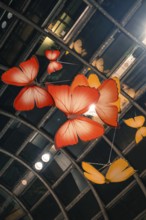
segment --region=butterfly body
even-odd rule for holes
[[[100,137],[104,132],[104,128],[99,123],[95,122],[90,119],[82,115],[88,110],[90,104],[95,103],[97,99],[98,101],[99,96],[98,92],[94,89],[83,86],[79,86],[72,88],[71,86],[65,85],[59,86],[49,85],[48,88],[49,93],[51,94],[55,101],[56,106],[62,111],[66,114],[68,120],[59,128],[55,136],[55,142],[56,148],[60,148],[65,146],[77,144],[79,138],[83,141],[87,141]]]
[[[58,50],[46,50],[45,53],[45,55],[50,62],[47,68],[47,70],[48,74],[52,74],[54,72],[61,70],[63,66],[62,65],[58,60],[57,62],[57,59],[60,55],[60,51]]]

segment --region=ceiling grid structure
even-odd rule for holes
[[[51,194],[60,208],[61,213],[53,219],[69,219],[68,212],[87,194],[91,191],[94,196],[96,201],[100,208],[100,211],[95,214],[92,219],[100,219],[102,215],[105,220],[110,219],[108,209],[112,207],[116,203],[117,203],[121,196],[116,197],[107,204],[104,203],[103,198],[95,187],[88,181],[86,179],[87,185],[68,205],[64,205],[57,194],[56,195],[55,190],[60,183],[65,179],[74,167],[83,178],[83,173],[80,167],[79,163],[94,149],[96,145],[100,140],[96,140],[88,144],[84,151],[75,159],[70,154],[67,150],[61,149],[62,154],[67,158],[68,158],[71,163],[68,167],[58,179],[51,185],[40,176],[42,175],[38,173],[32,168],[22,159],[20,155],[30,142],[36,138],[38,134],[48,141],[47,147],[44,149],[51,149],[52,145],[54,145],[54,141],[48,132],[44,129],[44,125],[49,121],[56,111],[56,108],[52,107],[46,112],[38,123],[34,124],[22,117],[20,112],[11,113],[2,109],[0,111],[0,115],[8,117],[10,119],[3,129],[0,135],[2,139],[4,136],[13,124],[13,123],[17,122],[31,129],[31,131],[29,135],[19,147],[15,154],[13,155],[7,151],[0,148],[0,152],[10,157],[8,161],[0,171],[0,175],[3,176],[5,173],[13,163],[16,160],[23,164],[29,170],[33,172],[35,177],[36,177],[44,184],[48,191],[43,194],[38,200],[30,209],[30,214],[24,204],[22,204],[24,211],[26,211],[31,220],[32,219],[31,215],[44,200]],[[39,33],[40,37],[33,42],[35,48],[38,39],[38,42],[42,36],[47,36],[53,40],[64,50],[66,50],[80,62],[84,65],[83,70],[89,68],[103,79],[108,78],[91,65],[92,59],[91,57],[91,62],[88,62],[73,51],[65,44],[63,40],[62,40],[49,30],[47,32],[43,29],[46,23],[45,21],[41,28],[26,17],[0,1],[0,7],[11,12],[13,14],[19,19],[31,26]],[[111,22],[122,32],[129,38],[133,40],[137,44],[144,50],[143,54],[133,67],[139,64],[145,55],[146,46],[139,40],[130,33],[125,27],[127,23],[126,18],[121,21],[121,23],[117,21],[110,15],[95,1],[86,1],[84,2],[89,3],[89,6],[98,10]],[[125,158],[129,161],[127,158],[127,154],[129,154],[136,146],[134,141],[129,143],[122,151],[114,144],[112,142],[109,137],[105,134],[102,138],[108,145],[108,146],[112,147],[117,156]],[[146,188],[142,180],[145,176],[145,171],[134,174],[134,179],[128,186],[123,189],[119,195],[123,195],[136,185],[138,185],[142,192],[145,197],[146,195]],[[129,101],[129,105],[125,109],[124,114],[129,111],[130,107],[134,106],[139,112],[146,116],[146,111],[137,101],[137,97],[133,99],[122,89],[122,93]],[[134,12],[129,19],[131,19],[136,11],[141,5],[143,1],[136,1],[134,8],[136,8]],[[131,74],[129,69],[126,75],[121,78],[121,82],[124,82],[126,77]],[[46,72],[39,82],[43,82],[47,77]],[[48,23],[52,16],[57,16],[55,15],[56,9],[54,11],[47,21]],[[1,90],[3,95],[8,86],[3,85],[6,88]],[[18,203],[22,203],[16,195],[14,195]],[[31,51],[30,49],[30,53],[26,53],[25,59],[30,56]],[[99,48],[95,54],[98,55],[100,50],[100,55],[102,55],[101,51]],[[58,6],[60,6],[62,1],[59,1],[56,7],[60,10]],[[9,68],[2,64],[1,64],[3,70]],[[109,37],[116,35],[116,29],[113,35],[109,35]],[[55,158],[58,152],[55,152],[53,156]],[[112,129],[108,128],[107,127],[106,131],[108,132]],[[64,53],[62,50],[62,57]],[[141,214],[145,213],[143,210]],[[136,220],[139,217],[135,217]],[[133,165],[132,162],[129,163]],[[110,46],[109,44],[107,48]]]

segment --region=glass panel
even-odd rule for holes
[[[59,214],[60,210],[58,206],[54,200],[52,196],[48,196],[37,208],[33,213],[33,216],[35,220],[43,220],[41,219],[46,220],[52,220]]]
[[[84,219],[90,219],[100,210],[96,201],[94,197],[91,192],[89,192],[74,206],[73,207],[69,212],[69,215],[71,220]],[[89,203],[90,200],[90,205]]]
[[[117,217],[120,220],[131,220],[135,217],[141,212],[145,209],[145,198],[140,189],[138,186],[137,186],[128,191],[130,192],[123,196],[122,195],[118,203],[113,206],[109,211],[110,217],[113,220],[117,220]]]
[[[47,190],[44,185],[40,182],[41,181],[37,179],[35,180],[29,185],[28,186],[23,193],[19,195],[19,197],[25,205],[26,206],[29,208],[31,208],[44,194]]]

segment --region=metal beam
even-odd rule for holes
[[[53,197],[56,202],[58,205],[63,215],[66,220],[69,220],[67,213],[65,210],[65,209],[62,203],[59,199],[58,197],[49,184],[31,167],[24,161],[18,157],[5,150],[1,148],[0,147],[0,152],[12,158],[17,161],[24,166],[36,176],[43,184]]]
[[[1,114],[8,117],[12,118],[19,122],[20,122],[30,128],[34,130],[35,131],[36,131],[49,141],[49,142],[53,144],[55,142],[49,137],[50,136],[45,133],[47,132],[42,131],[38,128],[37,128],[30,123],[25,120],[10,113],[6,112],[2,110],[0,110],[0,114]],[[101,209],[103,213],[103,215],[105,219],[106,220],[108,220],[108,217],[104,208],[104,205],[98,194],[95,190],[91,183],[88,180],[87,182],[88,184],[99,205],[99,206]],[[70,157],[69,154],[68,154],[63,150],[61,150],[65,155],[77,169],[82,176],[83,176],[83,172],[82,171],[78,165],[73,159],[73,158]],[[16,158],[11,157],[14,159]]]
[[[15,200],[24,211],[26,213],[30,220],[33,220],[33,218],[29,211],[20,200],[17,196],[6,187],[1,184],[0,183],[0,188],[4,190],[10,197],[14,199],[14,202]]]
[[[129,191],[130,190],[136,185],[136,180],[134,180],[127,186],[115,197],[106,205],[106,208],[109,209],[113,207],[121,198],[122,197],[126,195]],[[92,219],[92,220],[96,220],[100,218],[102,215],[102,213],[100,212],[96,214]],[[144,178],[146,174],[146,170],[144,170],[140,175],[141,179],[143,176]]]

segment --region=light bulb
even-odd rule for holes
[[[49,153],[46,153],[42,155],[42,161],[44,162],[48,162],[50,160],[51,156]]]
[[[43,166],[43,163],[41,162],[36,162],[35,165],[35,169],[38,170],[42,170]]]

